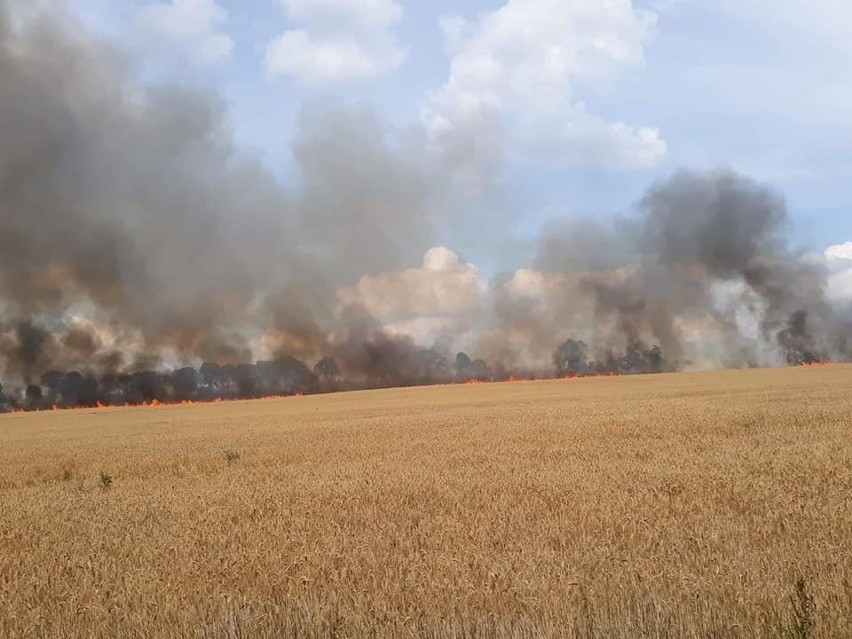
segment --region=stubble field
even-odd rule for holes
[[[852,635],[852,366],[833,366],[404,389],[196,406],[89,410],[0,416],[0,637],[845,637]]]

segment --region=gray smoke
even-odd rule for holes
[[[4,138],[0,150],[0,345],[8,374],[28,378],[49,366],[95,368],[121,352],[128,368],[157,367],[164,355],[232,363],[249,360],[252,340],[265,333],[276,350],[318,356],[326,345],[336,289],[361,275],[400,267],[428,248],[437,189],[416,137],[396,135],[367,110],[311,105],[303,113],[293,151],[299,168],[298,185],[288,190],[256,159],[235,149],[219,98],[203,90],[184,86],[149,86],[138,80],[130,61],[108,43],[89,37],[73,17],[51,5],[43,11],[29,10],[25,1],[0,0],[0,125]],[[109,329],[109,345],[93,331],[72,326],[72,318],[82,315]]]
[[[824,266],[793,250],[787,243],[788,214],[783,199],[770,189],[729,169],[703,173],[681,171],[653,185],[637,204],[634,216],[605,224],[587,219],[549,228],[541,240],[537,267],[558,281],[553,294],[539,306],[511,296],[498,296],[497,315],[502,328],[483,346],[492,354],[505,334],[524,334],[527,345],[576,337],[588,341],[603,359],[627,349],[660,345],[669,363],[677,367],[696,365],[696,358],[717,366],[804,362],[827,358],[848,358],[848,323],[825,299],[826,273]],[[744,318],[757,323],[750,337]]]

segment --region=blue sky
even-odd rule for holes
[[[286,181],[292,168],[290,144],[299,110],[317,100],[371,105],[395,126],[420,128],[439,146],[473,140],[479,148],[495,143],[494,159],[501,168],[496,179],[478,157],[457,158],[460,180],[498,180],[511,208],[513,233],[532,236],[540,224],[555,216],[604,215],[626,211],[652,181],[680,167],[699,168],[730,166],[775,187],[787,196],[796,244],[813,251],[852,239],[852,77],[852,4],[833,0],[657,0],[511,0],[505,1],[341,0],[70,0],[69,5],[84,21],[133,52],[146,76],[210,86],[223,97],[239,145],[258,154]],[[496,61],[496,68],[482,66],[482,60]]]

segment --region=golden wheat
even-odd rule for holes
[[[0,417],[0,634],[4,637],[418,637],[817,637],[850,636],[852,618],[852,366],[821,367],[405,389],[199,406],[89,410]]]

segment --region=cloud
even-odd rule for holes
[[[394,0],[283,0],[290,19],[305,25],[301,28],[287,30],[268,43],[265,60],[267,71],[273,75],[288,75],[302,82],[315,83],[343,83],[370,80],[385,74],[399,67],[406,59],[406,51],[399,44],[393,31],[394,26],[401,20],[403,12],[401,5]]]
[[[829,246],[824,253],[829,269],[827,292],[829,298],[838,301],[852,301],[852,240],[841,244]]]
[[[500,140],[506,138],[521,152],[543,154],[559,167],[594,166],[625,168],[652,166],[667,150],[656,128],[639,128],[622,122],[609,122],[587,110],[575,94],[579,85],[602,82],[644,62],[644,48],[654,32],[656,18],[653,13],[634,9],[631,0],[555,2],[548,0],[509,0],[499,9],[482,15],[474,25],[457,16],[441,20],[450,62],[449,80],[431,95],[423,114],[424,123],[438,143],[457,160],[463,170],[478,172],[502,152]]]
[[[163,2],[147,5],[140,10],[139,20],[144,29],[154,36],[171,41],[187,52],[198,62],[205,64],[217,62],[230,57],[234,48],[234,42],[223,28],[228,18],[228,12],[215,0],[171,0],[171,2]]]
[[[440,246],[428,249],[420,266],[406,270],[386,272],[373,276],[362,277],[355,286],[338,290],[338,301],[340,308],[356,305],[360,305],[385,326],[418,337],[421,332],[433,333],[449,330],[456,332],[466,330],[469,323],[481,310],[487,286],[474,265],[462,261],[452,250]]]
[[[852,241],[841,244],[829,246],[825,251],[825,256],[830,260],[852,260]],[[852,263],[848,265],[852,268]]]
[[[829,275],[827,287],[827,294],[830,299],[837,301],[845,301],[852,302],[852,266],[848,269]]]

